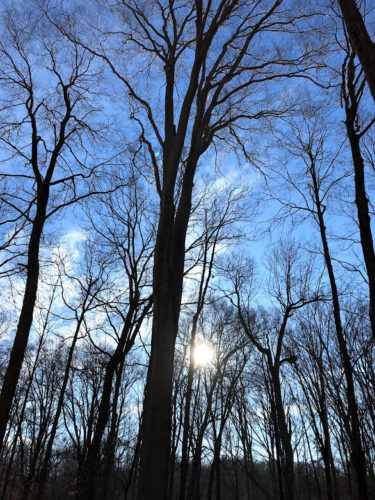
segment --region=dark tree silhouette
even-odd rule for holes
[[[360,60],[364,73],[373,98],[375,103],[375,46],[368,32],[362,15],[355,0],[338,0],[349,35],[351,43],[359,60]]]

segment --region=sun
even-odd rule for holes
[[[199,368],[203,368],[211,365],[214,359],[214,351],[212,347],[205,343],[201,342],[195,345],[193,352],[193,358],[195,367]]]

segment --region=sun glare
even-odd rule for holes
[[[194,363],[195,367],[199,368],[203,368],[208,366],[213,363],[214,357],[214,350],[208,344],[204,343],[198,343],[194,348],[193,355]]]

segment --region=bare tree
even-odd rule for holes
[[[117,192],[112,196],[108,196],[101,200],[102,210],[98,209],[98,216],[91,218],[97,235],[103,242],[102,246],[111,258],[121,266],[123,277],[121,285],[126,291],[126,297],[118,304],[109,302],[105,307],[109,325],[113,326],[116,339],[116,347],[108,353],[108,360],[105,369],[99,408],[93,438],[88,447],[87,454],[78,478],[78,487],[77,498],[87,499],[93,498],[95,491],[95,480],[99,462],[102,439],[111,411],[111,398],[113,381],[119,366],[124,364],[125,358],[133,346],[145,319],[151,310],[152,302],[150,275],[150,265],[153,255],[155,226],[153,217],[149,215],[146,209],[146,198],[142,194],[141,183],[134,178],[126,192]],[[113,312],[121,317],[122,325],[118,331],[114,319]]]
[[[330,428],[329,404],[327,386],[328,382],[325,372],[327,368],[327,352],[330,348],[330,341],[332,326],[332,321],[330,317],[330,310],[327,305],[320,303],[308,308],[304,313],[299,315],[298,322],[298,328],[300,332],[292,341],[294,351],[299,359],[293,366],[299,380],[299,385],[304,396],[305,405],[300,406],[307,408],[307,418],[311,424],[312,431],[324,464],[327,498],[332,499],[338,498],[337,478],[334,461]],[[309,444],[310,438],[307,438]]]
[[[293,136],[288,138],[283,134],[284,146],[293,158],[298,158],[304,166],[308,179],[293,177],[289,171],[283,176],[300,196],[300,200],[291,203],[286,201],[285,205],[288,210],[304,211],[313,217],[318,227],[321,240],[322,252],[328,275],[337,340],[342,364],[345,374],[347,406],[350,422],[349,431],[351,464],[355,472],[358,498],[367,499],[366,463],[361,440],[361,432],[351,356],[346,338],[341,315],[340,297],[330,249],[328,240],[326,222],[326,205],[329,194],[333,187],[341,180],[341,175],[333,176],[334,168],[337,154],[330,155],[325,150],[325,131],[321,129],[321,125],[316,116],[309,117],[303,116],[302,122],[306,125],[302,130],[292,127]]]
[[[48,31],[35,13],[20,8],[3,12],[4,29],[0,49],[2,55],[1,82],[3,87],[1,111],[3,119],[1,127],[1,142],[7,154],[1,176],[9,182],[9,190],[2,193],[2,201],[11,213],[2,223],[8,226],[16,225],[11,234],[18,234],[22,228],[27,234],[25,261],[21,266],[25,269],[26,277],[23,301],[8,365],[4,376],[0,398],[0,445],[3,440],[31,328],[37,292],[40,267],[39,256],[41,241],[46,222],[58,212],[85,197],[91,189],[89,184],[99,164],[93,165],[87,147],[91,138],[99,137],[90,121],[94,108],[89,105],[89,98],[95,93],[92,87],[96,79],[96,71],[93,67],[93,57],[80,47],[65,43],[56,30]],[[40,82],[39,62],[41,58],[44,71],[48,74],[46,90]]]
[[[250,308],[251,292],[247,270],[249,265],[239,266],[229,271],[233,285],[233,297],[229,296],[232,303],[237,308],[241,324],[250,341],[265,358],[269,373],[272,389],[271,406],[275,428],[275,436],[277,453],[281,469],[280,488],[279,494],[283,498],[294,499],[294,464],[291,432],[284,406],[280,375],[282,364],[297,362],[295,355],[287,351],[284,346],[288,322],[296,311],[321,299],[321,295],[318,288],[314,289],[311,282],[313,271],[311,263],[309,265],[298,263],[298,256],[296,250],[284,245],[279,253],[275,252],[271,272],[273,284],[272,292],[280,307],[279,316],[274,323],[264,321],[264,340],[262,340],[262,326],[257,324],[254,313]]]
[[[67,29],[61,22],[56,22],[69,39],[90,49],[97,56],[105,60],[124,88],[129,96],[133,121],[139,125],[141,146],[147,153],[160,203],[159,220],[155,249],[153,283],[154,314],[150,365],[145,395],[140,464],[138,499],[165,499],[167,495],[171,421],[171,403],[174,349],[178,327],[184,271],[185,239],[189,220],[195,173],[200,159],[212,144],[223,139],[246,153],[243,130],[251,120],[280,115],[281,109],[272,109],[252,96],[259,85],[266,92],[265,83],[284,77],[301,76],[301,70],[307,67],[306,53],[282,56],[278,48],[271,56],[260,41],[260,34],[283,30],[284,24],[300,17],[280,8],[282,1],[250,3],[224,0],[214,4],[201,2],[161,3],[126,1],[119,2],[114,11],[118,17],[109,32],[104,25],[95,33],[96,39],[94,45],[85,43],[84,37]],[[162,99],[156,99],[155,80],[148,70],[155,61],[158,79],[163,81]],[[118,50],[122,56],[123,48],[127,62],[130,56],[134,57],[135,64],[125,64],[126,72],[119,61]],[[190,74],[184,82],[181,77],[185,71]],[[160,148],[162,159],[158,161],[159,152],[153,144]],[[109,41],[115,49],[112,56]]]
[[[61,289],[62,299],[67,310],[73,313],[75,325],[71,327],[73,332],[72,340],[67,353],[65,364],[64,373],[50,430],[43,458],[37,475],[36,486],[33,496],[35,499],[42,498],[49,471],[49,467],[55,438],[60,421],[62,412],[71,369],[76,347],[82,335],[83,326],[87,318],[88,313],[94,311],[100,304],[99,296],[110,286],[107,282],[109,276],[106,276],[105,263],[103,262],[94,265],[94,256],[91,242],[87,242],[85,250],[85,274],[83,278],[79,277],[70,276],[62,262],[61,269]],[[65,289],[67,279],[77,287],[78,302],[76,299],[76,304],[72,305],[66,295]]]

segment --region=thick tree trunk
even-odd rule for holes
[[[46,210],[49,192],[46,188],[39,196],[36,215],[33,224],[28,248],[27,267],[27,275],[23,301],[20,316],[8,365],[4,378],[0,398],[0,448],[2,447],[12,403],[15,393],[27,345],[32,324],[34,309],[36,300],[39,276],[39,253],[40,243],[46,215]]]
[[[346,121],[346,126],[351,149],[354,168],[355,188],[355,201],[357,208],[361,244],[368,278],[369,288],[369,314],[373,338],[375,339],[375,256],[369,211],[369,207],[365,183],[365,176],[364,163],[361,152],[360,145],[360,137],[355,131],[354,121],[355,117],[348,115]]]
[[[375,45],[372,41],[369,35],[362,17],[355,0],[339,0],[339,2],[350,38],[351,43],[361,64],[365,74],[367,82],[374,100],[375,102]]]
[[[145,398],[143,432],[143,443],[140,456],[140,473],[138,491],[138,500],[145,500],[149,499],[162,500],[166,498],[168,486],[168,470],[170,446],[172,383],[175,339],[175,333],[177,329],[177,325],[171,317],[165,317],[161,322],[153,327],[153,338],[157,337],[157,342],[153,342],[153,354],[150,364]],[[171,295],[169,301],[174,300]],[[158,432],[153,431],[158,428]]]
[[[137,500],[166,500],[168,490],[168,471],[170,448],[174,354],[182,292],[185,232],[182,236],[183,240],[183,247],[179,254],[173,246],[174,211],[173,195],[164,195],[161,202],[161,210],[155,250],[153,280],[153,291],[154,309],[150,363],[147,379],[144,403],[142,431],[142,443],[140,453],[140,471],[137,495]]]

